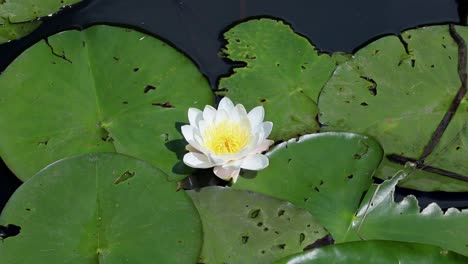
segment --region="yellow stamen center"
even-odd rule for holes
[[[238,123],[227,120],[221,122],[217,124],[213,124],[206,128],[203,136],[204,140],[204,144],[207,148],[211,150],[216,154],[230,154],[238,152],[240,150],[250,142],[251,138],[249,128],[242,126]]]

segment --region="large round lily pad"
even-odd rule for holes
[[[340,263],[355,264],[368,263],[391,264],[397,263],[402,264],[412,264],[416,263],[435,264],[440,264],[447,263],[454,264],[458,263],[460,264],[468,262],[468,258],[435,246],[415,243],[409,243],[390,241],[374,241],[364,241],[339,244],[315,249],[312,251],[301,253],[291,256],[285,258],[274,263],[277,264],[319,264]]]
[[[468,29],[464,27],[455,27],[451,31],[448,25],[442,25],[410,30],[403,32],[400,39],[396,36],[386,36],[371,43],[357,52],[352,59],[338,66],[332,77],[325,86],[319,98],[320,122],[324,124],[323,131],[347,131],[366,134],[375,137],[383,146],[386,156],[377,176],[384,179],[390,177],[400,170],[405,169],[406,162],[418,163],[418,170],[402,182],[401,186],[427,191],[468,191],[468,152],[467,143],[468,98],[466,94],[466,82],[462,82],[466,73],[466,61],[462,53],[467,50],[463,39],[468,41]],[[451,111],[455,113],[450,120],[447,115]]]
[[[68,31],[57,34],[32,46],[17,58],[0,76],[0,154],[7,164],[20,179],[26,180],[43,167],[61,158],[84,153],[113,151],[137,157],[156,165],[173,178],[187,173],[177,165],[186,144],[178,130],[181,124],[187,121],[187,107],[201,107],[213,103],[213,94],[205,78],[188,58],[165,43],[152,37],[132,30],[108,26],[95,26],[82,31]]]
[[[305,38],[294,32],[289,25],[284,24],[283,22],[270,19],[255,19],[237,25],[224,34],[227,44],[224,52],[227,58],[233,61],[244,61],[246,66],[234,68],[233,74],[220,80],[219,87],[219,94],[226,95],[236,102],[244,104],[249,110],[258,105],[264,105],[266,114],[265,119],[273,122],[274,126],[270,137],[275,140],[287,140],[293,137],[318,131],[319,127],[316,118],[318,111],[316,103],[319,92],[335,68],[335,64],[330,55],[326,54],[320,54],[314,46]]]
[[[337,242],[343,241],[349,228],[349,224],[359,206],[363,193],[371,186],[373,173],[380,163],[382,156],[382,149],[376,141],[365,136],[348,133],[319,133],[305,136],[297,141],[295,139],[281,144],[267,154],[270,160],[270,165],[255,176],[241,177],[232,188],[249,190],[258,192],[291,202],[296,206],[306,209],[326,227]]]
[[[207,187],[197,191],[188,191],[200,214],[203,224],[204,242],[201,256],[199,262],[204,263],[269,263],[282,257],[302,251],[306,246],[326,237],[328,233],[309,212],[298,208],[287,202],[257,193],[220,187]]]
[[[0,257],[2,263],[77,263],[148,263],[148,261],[158,263],[196,263],[201,246],[201,224],[198,214],[189,197],[182,191],[176,193],[176,184],[168,181],[164,173],[145,162],[115,153],[97,153],[68,158],[55,163],[41,171],[20,187],[10,199],[0,217],[0,225],[13,224],[21,228],[19,235],[6,238],[0,245]]]

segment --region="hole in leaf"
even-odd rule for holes
[[[123,101],[122,104],[128,104],[128,101]]]
[[[260,227],[264,224],[261,222],[260,222],[256,225],[259,227]]]
[[[333,244],[335,242],[332,236],[330,235],[326,235],[326,236],[317,240],[313,243],[309,245],[304,248],[304,252],[306,250],[310,250],[312,249],[321,247]]]
[[[133,171],[127,170],[114,181],[114,184],[118,184],[127,180],[135,176],[136,173]]]
[[[134,72],[138,72],[139,70],[139,68],[134,68],[133,70]]]
[[[348,179],[352,179],[353,178],[353,174],[347,176]]]
[[[414,68],[415,66],[415,59],[412,59],[411,62],[411,67]]]
[[[151,104],[154,106],[159,106],[165,108],[175,108],[175,106],[174,106],[169,102],[156,102]]]
[[[147,85],[144,89],[144,93],[147,93],[152,90],[156,90],[156,87],[155,87],[151,85]]]
[[[304,233],[300,233],[299,238],[299,243],[302,244],[302,243],[305,239],[305,234]]]
[[[258,217],[261,212],[261,209],[256,209],[249,212],[249,217],[253,219]]]
[[[38,142],[38,145],[41,146],[47,146],[48,145],[49,139],[46,140]]]
[[[359,105],[364,106],[368,106],[368,103],[364,102],[363,102]]]
[[[276,246],[278,247],[277,248],[284,250],[286,246],[286,244],[280,244]]]
[[[242,244],[246,244],[248,242],[249,238],[249,236],[242,236]]]
[[[118,62],[120,59],[119,57],[114,56],[113,59]]]
[[[259,100],[262,104],[263,103],[267,101],[267,100],[263,98]]]
[[[284,215],[285,211],[286,210],[279,210],[277,214],[278,216],[279,217],[283,215]]]
[[[266,227],[262,230],[266,232],[270,230],[268,229],[270,228]]]
[[[5,226],[0,225],[0,238],[3,240],[7,238],[15,236],[19,234],[21,229],[21,227],[13,224],[9,224]]]

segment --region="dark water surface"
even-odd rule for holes
[[[464,13],[467,5],[464,0],[348,0],[294,0],[290,1],[270,0],[88,0],[64,11],[59,14],[47,19],[39,29],[32,34],[20,40],[0,45],[0,72],[25,49],[46,36],[71,28],[80,28],[99,23],[123,25],[139,29],[169,42],[192,58],[209,80],[215,89],[218,77],[229,73],[230,65],[217,55],[223,45],[222,32],[233,25],[248,18],[262,16],[280,18],[292,25],[295,31],[307,37],[321,50],[329,52],[339,51],[352,52],[371,40],[387,34],[397,34],[402,30],[428,24],[453,23],[466,22],[465,18],[460,19],[458,12]],[[422,207],[433,201],[439,202],[443,208],[451,206],[468,207],[468,195],[462,194],[430,193],[414,192],[420,200]],[[20,183],[4,164],[0,162],[0,210]],[[411,192],[405,190],[399,190],[399,198]]]

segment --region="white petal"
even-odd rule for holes
[[[187,145],[186,145],[185,149],[190,152],[193,152],[200,153],[200,151],[191,145],[189,144]]]
[[[206,105],[203,111],[203,119],[208,123],[212,123],[215,117],[217,112],[215,108],[209,105]]]
[[[248,113],[248,117],[250,121],[252,128],[254,129],[259,125],[260,125],[264,118],[264,110],[263,106],[258,106],[254,108]]]
[[[223,97],[219,103],[218,107],[218,111],[221,110],[223,110],[227,112],[231,112],[232,111],[234,107],[233,103],[228,97]]]
[[[184,137],[189,143],[194,140],[194,127],[190,125],[184,125],[181,127],[181,131]]]
[[[187,165],[194,168],[208,168],[213,167],[213,164],[210,163],[206,155],[198,153],[192,152],[188,152],[190,153],[185,154],[183,158],[183,162]]]
[[[215,166],[224,164],[227,162],[218,156],[220,155],[217,155],[212,153],[208,153],[208,155],[207,155],[210,162],[211,163],[215,165]]]
[[[226,168],[222,166],[218,166],[214,167],[213,171],[216,176],[224,180],[228,180],[233,179],[233,183],[234,182],[236,181],[240,171],[240,168],[235,169],[227,168]]]
[[[202,111],[196,108],[189,108],[188,112],[188,116],[190,125],[195,126],[193,127],[198,127],[198,122],[203,118],[203,114]]]
[[[255,170],[255,171],[263,169],[269,165],[269,161],[267,157],[261,154],[254,154],[248,156],[244,158],[242,164],[241,163],[241,168],[249,170]]]
[[[244,106],[240,104],[239,104],[234,107],[234,109],[230,112],[228,112],[230,116],[230,119],[235,122],[240,122],[240,120],[245,118],[247,117],[247,113]]]
[[[224,110],[218,110],[216,114],[214,122],[217,124],[218,124],[223,121],[228,120],[229,118],[228,112]]]
[[[255,150],[253,152],[257,154],[258,153],[260,153],[269,149],[269,148],[274,142],[273,140],[269,140],[267,139],[263,141],[263,142],[256,146]]]
[[[261,126],[263,127],[264,135],[264,139],[265,139],[269,136],[271,132],[273,127],[273,123],[268,121],[267,122],[263,122],[263,124]]]
[[[198,133],[197,129],[190,125],[185,125],[181,127],[181,131],[185,139],[191,146],[192,147],[196,149],[200,152],[207,153],[206,148],[203,147],[202,142]]]
[[[200,136],[205,135],[205,131],[208,126],[208,123],[204,120],[200,120],[198,124],[199,134],[202,135]]]

